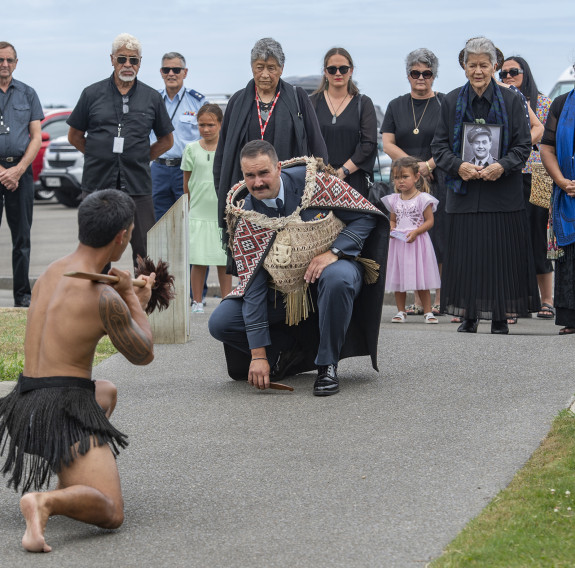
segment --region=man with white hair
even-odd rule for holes
[[[74,110],[67,121],[70,127],[68,138],[71,144],[85,155],[82,183],[82,189],[85,194],[108,188],[114,188],[129,194],[136,204],[135,223],[131,241],[134,266],[137,255],[146,256],[146,236],[155,221],[152,194],[152,181],[150,171],[150,163],[173,146],[173,127],[160,94],[156,90],[136,79],[142,59],[140,42],[132,35],[124,33],[116,37],[112,45],[111,63],[114,69],[112,76],[85,88]],[[151,144],[149,135],[153,131],[157,140]]]

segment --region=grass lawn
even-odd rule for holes
[[[23,370],[24,356],[24,341],[26,321],[26,311],[21,309],[15,309],[7,308],[0,310],[0,380],[17,380],[19,373]],[[94,360],[94,365],[113,354],[117,352],[107,336],[100,340],[96,352]]]
[[[534,567],[566,568],[575,566],[575,437],[575,415],[566,409],[555,420],[549,434],[524,467],[516,475],[509,486],[500,493],[456,538],[448,547],[443,556],[431,563],[428,568],[477,567],[493,568]]]

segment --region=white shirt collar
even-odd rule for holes
[[[280,188],[277,197],[272,199],[262,199],[261,201],[267,206],[271,208],[277,209],[277,206],[276,199],[280,198],[285,205],[284,192],[284,187],[283,180],[280,176]]]

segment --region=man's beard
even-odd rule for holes
[[[132,82],[136,78],[136,74],[126,75],[124,75],[121,71],[118,76],[119,76],[120,80],[124,81],[125,82]]]

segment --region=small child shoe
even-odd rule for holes
[[[427,312],[429,313],[424,314],[424,322],[427,324],[438,324],[438,321],[436,317],[432,312]]]
[[[392,318],[391,322],[394,323],[405,323],[407,317],[407,313],[405,312],[400,311]]]

